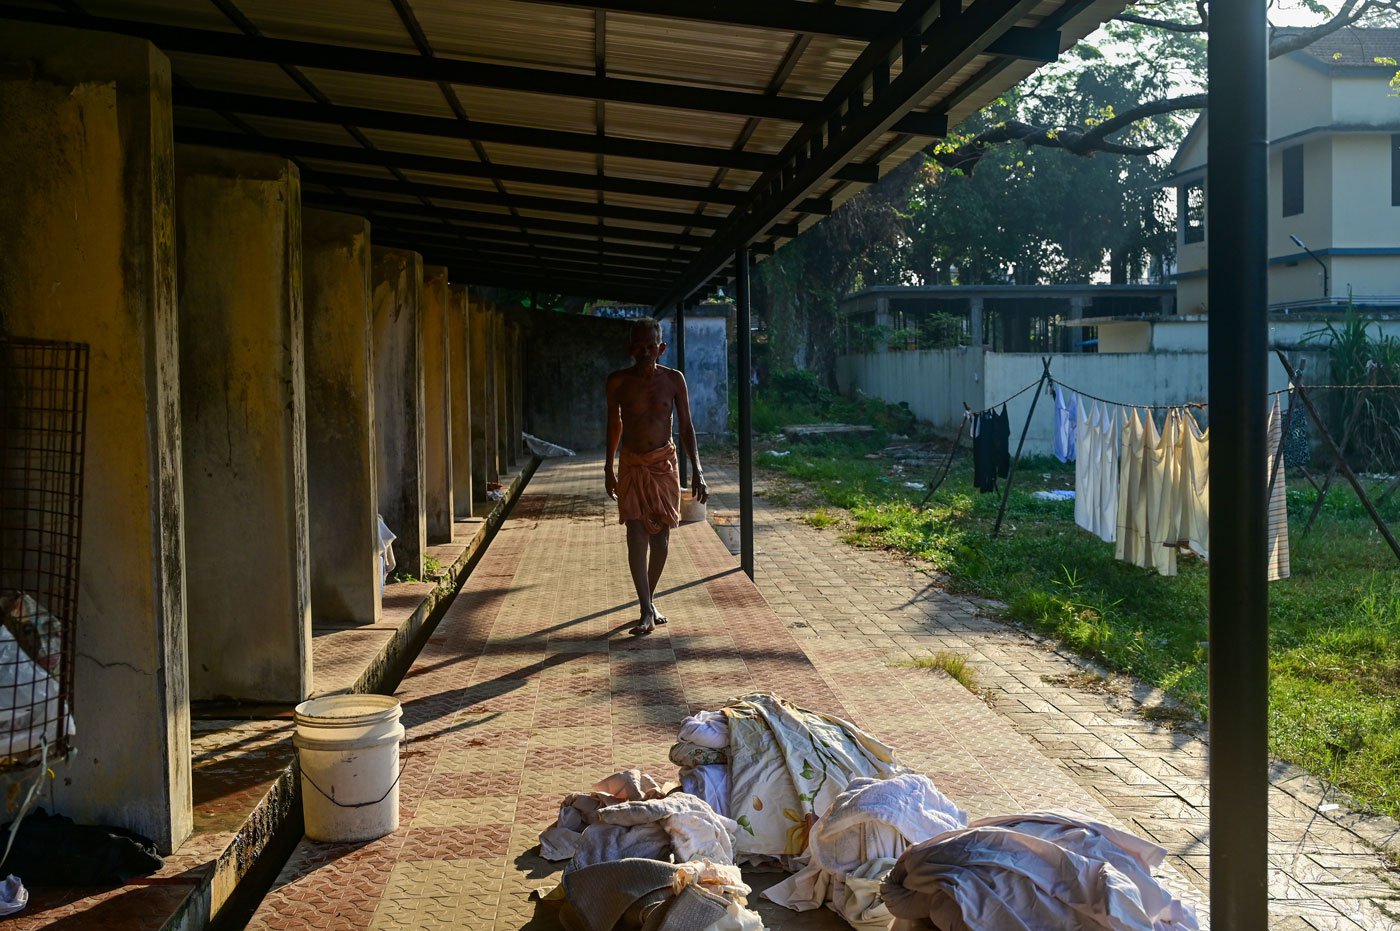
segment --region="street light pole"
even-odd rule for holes
[[[1325,301],[1330,301],[1330,289],[1329,272],[1326,264],[1295,235],[1290,234],[1290,239],[1316,261],[1322,269],[1324,298]]]

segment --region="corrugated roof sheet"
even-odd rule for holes
[[[891,117],[951,100],[946,114],[953,125],[1036,68],[1035,62],[999,54],[969,55],[953,36],[982,47],[1014,25],[1058,29],[1066,47],[1122,8],[1122,0],[971,0],[958,21],[934,23],[938,0],[816,0],[797,6],[775,0],[762,15],[792,17],[788,26],[752,24],[753,11],[736,0],[714,0],[701,8],[657,0],[655,16],[609,10],[609,0],[588,5],[502,0],[80,0],[77,4],[23,0],[34,12],[8,15],[148,36],[169,53],[175,78],[177,137],[283,152],[303,166],[307,203],[370,214],[381,238],[399,243],[421,240],[425,260],[451,266],[457,278],[489,284],[547,280],[568,291],[571,279],[617,281],[617,297],[644,300],[682,297],[723,265],[728,250],[754,235],[773,244],[821,219],[790,208],[807,197],[842,203],[869,180],[857,163],[878,159],[886,170],[917,153],[929,138],[889,129],[868,133],[821,164],[837,174],[778,159],[798,135],[830,141],[832,129],[860,119],[840,116],[823,100],[856,67],[864,101],[875,98],[867,61],[886,61],[892,90],[905,86],[902,37],[917,23],[933,24],[924,37],[952,63],[938,83],[887,104],[883,91],[876,110]],[[850,38],[829,14],[848,6],[884,16],[862,39]],[[774,179],[785,164],[785,194],[768,209]],[[591,260],[589,245],[619,254]],[[610,189],[598,195],[599,166]],[[709,242],[703,260],[693,249]]]

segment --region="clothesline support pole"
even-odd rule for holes
[[[1392,534],[1356,475],[1346,460],[1342,450],[1333,438],[1318,414],[1306,390],[1298,386],[1297,393],[1313,420],[1319,427],[1319,431],[1332,453],[1338,469],[1352,486],[1363,506],[1396,556],[1400,561],[1400,545]],[[1275,350],[1291,381],[1295,378],[1295,373],[1282,350]]]
[[[1036,389],[1032,396],[1031,404],[1019,438],[1016,452],[1007,475],[1002,497],[999,507],[998,514],[992,533],[993,538],[999,535],[1015,473],[1018,468],[1029,426],[1042,391],[1051,380],[1050,366],[1051,357],[1042,357],[1043,371]]]
[[[1304,535],[1310,532],[1321,512],[1337,472],[1337,463],[1334,458],[1329,466],[1303,531]],[[1353,427],[1357,420],[1366,396],[1364,387],[1358,393],[1346,418],[1339,448],[1343,449],[1347,447]],[[1326,426],[1320,423],[1316,425],[1320,432],[1326,432]],[[1374,381],[1374,372],[1368,377]],[[1316,482],[1312,482],[1316,488]]]
[[[1285,458],[1284,451],[1294,414],[1294,406],[1290,398],[1281,428],[1279,448],[1274,453],[1267,493],[1268,500],[1272,500],[1273,492]],[[1300,388],[1302,383],[1302,376],[1306,366],[1306,358],[1300,361],[1298,379],[1290,384],[1290,395]]]
[[[950,473],[952,462],[959,447],[962,436],[970,416],[965,402],[964,401],[965,414],[961,421],[955,438],[941,469],[935,473],[936,478],[931,478],[927,492],[921,501],[919,506],[920,510],[927,506],[928,502]]]

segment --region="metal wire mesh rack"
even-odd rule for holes
[[[88,383],[88,347],[84,344],[39,340],[0,338],[0,773],[37,764],[46,747],[50,758],[67,755],[73,730],[72,710],[80,548],[83,469]]]

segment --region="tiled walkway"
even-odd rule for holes
[[[945,649],[966,655],[982,692],[1001,720],[1135,833],[1153,838],[1171,851],[1171,862],[1206,894],[1208,879],[1208,791],[1205,741],[1140,716],[1141,703],[1161,700],[1142,684],[1101,678],[1084,663],[1055,650],[1049,642],[994,619],[971,600],[944,592],[930,574],[888,554],[857,549],[840,542],[838,528],[817,529],[800,520],[803,511],[758,499],[755,506],[756,580],[759,590],[821,668],[824,657],[859,647],[892,664]],[[1289,765],[1275,765],[1271,795],[1271,929],[1301,930],[1392,931],[1400,927],[1400,885],[1375,847],[1385,847],[1400,856],[1395,822],[1348,812],[1344,799],[1332,798],[1318,780]],[[713,495],[711,507],[738,510],[737,481],[733,470],[708,463],[706,471]],[[1322,814],[1319,806],[1339,803],[1343,807]]]
[[[832,638],[798,641],[705,524],[687,525],[675,533],[661,601],[673,622],[645,640],[626,635],[637,611],[625,568],[625,540],[602,496],[599,461],[586,459],[549,462],[539,472],[398,690],[408,731],[404,748],[400,830],[368,845],[301,843],[249,927],[256,928],[552,928],[527,897],[532,889],[553,884],[560,870],[532,855],[538,832],[554,818],[562,794],[582,789],[619,768],[638,767],[673,778],[667,753],[682,716],[748,690],[769,689],[804,705],[848,716],[898,748],[902,755],[976,816],[1066,804],[1111,820],[1102,804],[971,694],[941,675],[888,666],[877,646]],[[765,904],[770,928],[843,928],[829,912],[796,915]],[[1201,895],[1174,871],[1167,881],[1198,904]]]

